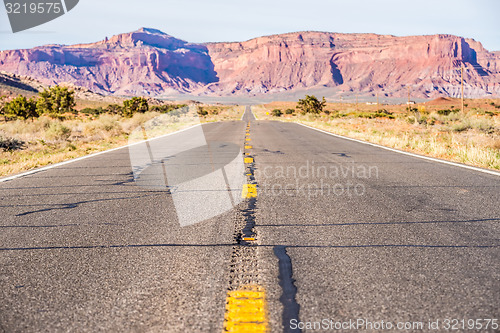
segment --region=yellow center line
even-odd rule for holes
[[[244,159],[244,163],[246,164],[250,164],[254,162],[252,161],[254,161],[252,157],[245,157]]]
[[[255,184],[244,184],[242,190],[242,198],[244,199],[249,198],[253,198],[257,197],[257,188]]]
[[[246,285],[235,291],[230,291],[227,293],[226,304],[226,312],[223,332],[248,332],[263,333],[268,332],[268,324],[267,307],[265,291],[263,287],[258,285]]]

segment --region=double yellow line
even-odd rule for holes
[[[254,159],[250,155],[250,154],[249,150],[253,148],[249,143],[251,141],[250,134],[250,122],[247,123],[245,142],[245,152],[244,163],[246,164],[250,164],[254,163]],[[242,193],[242,198],[246,199],[251,198],[257,197],[257,188],[256,184],[254,184],[248,183],[243,186]],[[251,176],[252,174],[250,173],[246,176]]]
[[[265,333],[269,331],[267,312],[266,294],[264,288],[259,285],[244,285],[233,291],[228,291],[226,299],[226,308],[223,332],[254,333]],[[248,122],[246,130],[245,145],[245,153],[244,164],[250,164],[254,163],[254,159],[250,155],[248,151],[253,148],[249,143],[251,141],[250,134],[250,122]],[[247,199],[257,197],[257,184],[252,184],[249,180],[249,183],[244,185],[242,191],[242,198]],[[243,240],[248,241],[255,241],[254,237]],[[246,176],[253,176],[251,171]]]

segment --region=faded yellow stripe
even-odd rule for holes
[[[244,286],[237,291],[228,291],[226,301],[226,312],[223,332],[249,332],[264,333],[268,332],[268,323],[266,297],[264,288],[258,285],[251,285],[247,286]]]
[[[248,138],[244,139],[247,141],[251,141],[251,138],[246,137]]]
[[[242,194],[242,198],[250,198],[257,197],[257,189],[255,184],[245,184],[243,185]]]
[[[247,149],[251,149],[254,147],[250,145],[247,145],[243,148]]]
[[[244,159],[244,163],[249,164],[254,162],[252,161],[254,161],[252,157],[245,157]]]

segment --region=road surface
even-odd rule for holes
[[[330,325],[361,319],[376,325],[382,321],[415,325],[404,332],[444,331],[445,319],[500,319],[500,177],[454,166],[434,162],[331,136],[296,124],[255,120],[248,109],[241,121],[204,124],[202,128],[207,141],[237,145],[245,154],[245,180],[257,189],[257,196],[250,195],[241,202],[233,202],[235,207],[205,221],[181,227],[171,191],[167,188],[140,186],[134,181],[128,147],[12,180],[0,183],[1,212],[0,233],[0,332],[222,332],[228,325],[229,293],[247,285],[257,286],[264,296],[266,319],[258,324],[272,332],[314,332],[307,326],[326,319]],[[156,141],[158,145],[189,141],[194,128]],[[363,332],[384,330],[362,326],[353,329],[335,330],[333,326],[324,332]],[[428,330],[428,322],[439,320],[439,330]],[[196,205],[202,206],[206,203],[202,195]],[[199,164],[209,159],[209,155],[200,157]],[[490,326],[485,332],[496,331]]]

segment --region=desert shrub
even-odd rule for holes
[[[271,116],[279,117],[283,114],[281,110],[279,109],[274,109],[275,110],[272,110],[271,114],[273,115]]]
[[[452,125],[452,130],[456,132],[462,132],[468,130],[472,128],[470,122],[465,120],[463,121]]]
[[[2,149],[5,151],[12,151],[22,149],[25,147],[25,142],[21,140],[14,138],[5,138],[1,136],[0,137],[0,149]]]
[[[418,119],[418,123],[422,125],[426,125],[428,122],[428,120],[427,116],[421,116],[419,120]]]
[[[444,110],[439,110],[436,112],[440,115],[444,115],[447,116],[453,113],[457,113],[461,110],[455,109],[442,109]]]
[[[187,106],[186,104],[170,104],[166,105],[155,105],[150,107],[150,111],[162,113],[167,113],[179,108],[181,108]]]
[[[294,114],[295,110],[290,108],[289,108],[285,110],[285,114],[290,115],[290,114]]]
[[[82,113],[88,115],[92,115],[96,116],[101,114],[107,111],[101,107],[97,108],[85,108],[79,111]]]
[[[470,122],[470,126],[473,128],[485,133],[490,134],[494,133],[496,129],[494,125],[490,119],[486,119],[482,118],[483,119],[476,119]]]
[[[95,136],[106,137],[110,136],[119,135],[123,133],[123,131],[119,121],[119,116],[115,115],[105,114],[101,114],[99,118],[88,123],[84,125],[83,133],[87,136]]]
[[[464,115],[463,115],[460,113],[450,113],[449,115],[445,116],[442,117],[443,121],[450,121],[448,122],[460,121],[464,119]]]
[[[45,132],[45,137],[49,140],[57,141],[58,140],[65,140],[69,138],[71,134],[71,129],[65,126],[60,122],[53,122]]]
[[[376,112],[378,113],[372,113],[362,112],[354,115],[360,118],[374,119],[375,118],[381,118],[385,117],[390,119],[394,119],[395,117],[391,114],[386,113],[382,113]]]
[[[123,107],[117,104],[111,104],[107,106],[105,110],[107,113],[112,114],[122,115],[123,113]]]
[[[379,114],[381,114],[392,115],[393,113],[388,111],[385,109],[380,109],[376,112]]]
[[[148,101],[145,98],[141,97],[133,97],[132,99],[126,100],[123,103],[123,108],[122,112],[123,116],[128,117],[132,117],[134,113],[144,113],[148,111],[149,109]]]
[[[208,111],[204,109],[204,108],[200,106],[197,111],[198,115],[201,116],[206,116],[208,115]]]
[[[28,99],[23,96],[18,96],[18,97],[9,102],[5,103],[2,109],[3,115],[8,118],[15,119],[19,119],[38,118],[39,114],[37,111],[36,102],[33,98]]]

